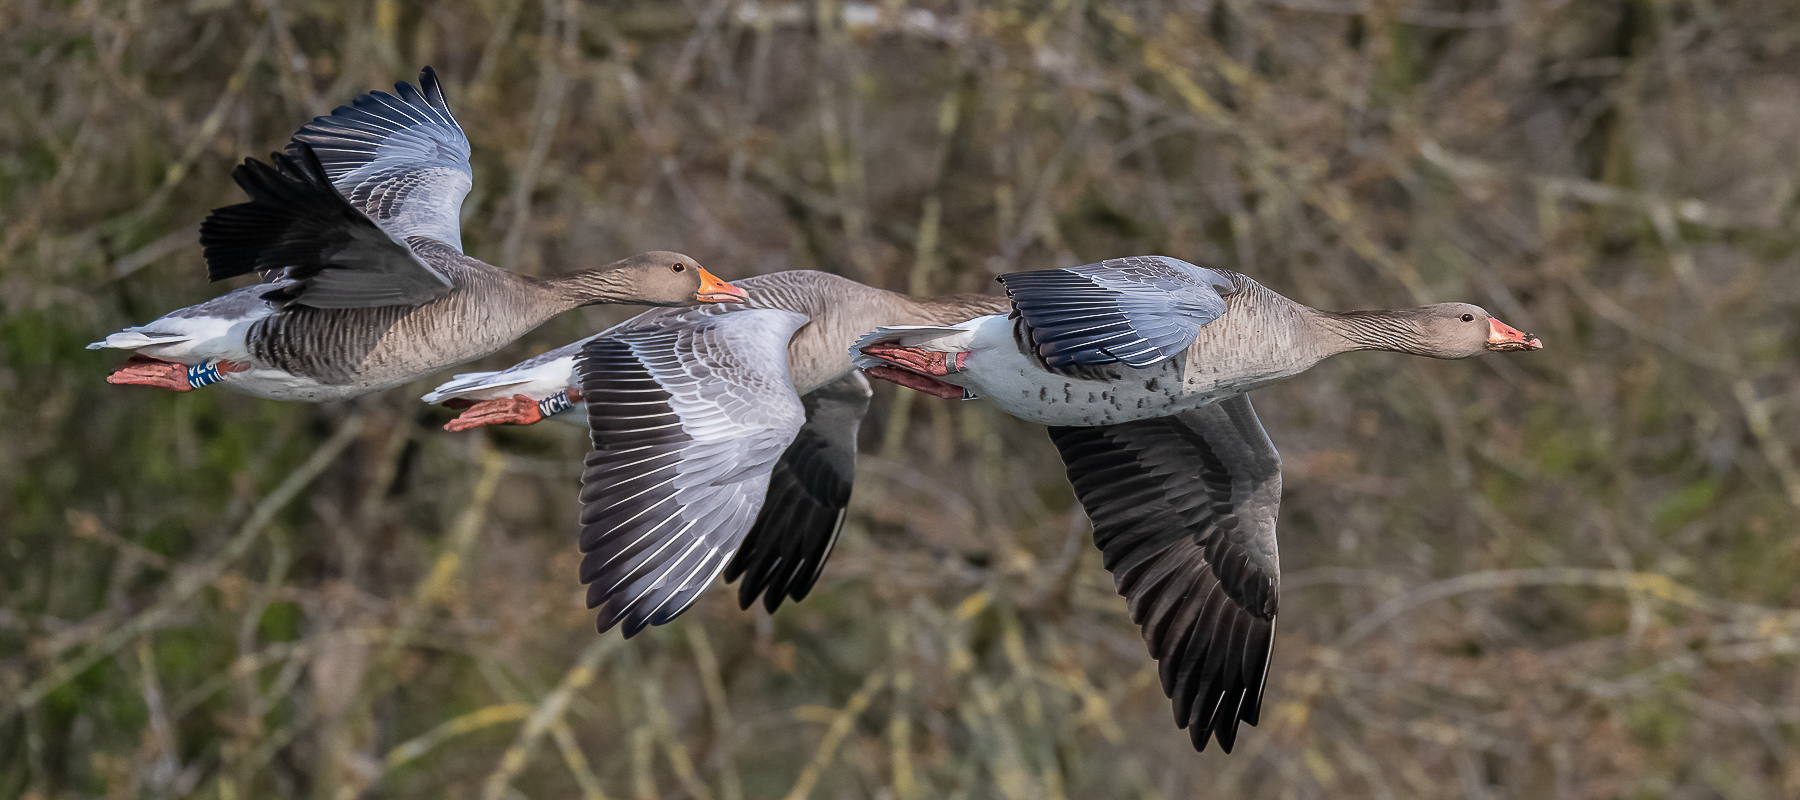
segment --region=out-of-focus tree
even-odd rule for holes
[[[1800,453],[1800,152],[1800,6],[1780,0],[1189,0],[1185,2],[425,2],[13,1],[0,5],[0,797],[697,797],[1776,797],[1800,795]],[[657,247],[685,251],[727,278],[807,267],[909,292],[988,291],[994,274],[1152,252],[1238,269],[1310,305],[1342,309],[1467,299],[1544,338],[1544,352],[1448,364],[1388,355],[1349,355],[1259,395],[1258,406],[1286,460],[1283,617],[1263,720],[1230,755],[1189,751],[1042,432],[982,406],[879,391],[848,527],[814,595],[771,616],[715,591],[680,620],[627,642],[593,635],[576,576],[574,487],[585,438],[570,428],[439,432],[449,414],[415,401],[431,383],[330,407],[272,403],[210,389],[176,396],[103,384],[117,357],[82,349],[106,333],[223,291],[204,282],[195,226],[210,207],[237,201],[231,166],[279,147],[306,118],[434,65],[474,146],[476,188],[464,209],[468,251],[525,273],[561,272]],[[556,320],[488,362],[501,366],[623,318],[616,308]]]

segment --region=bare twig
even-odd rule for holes
[[[581,654],[556,687],[538,702],[514,742],[503,754],[499,764],[483,783],[483,800],[499,800],[507,795],[512,778],[524,767],[538,739],[562,718],[574,694],[592,682],[600,662],[622,645],[624,640],[618,636],[598,636]]]
[[[0,708],[0,723],[19,711],[34,707],[47,694],[100,660],[109,656],[141,633],[159,626],[200,589],[215,581],[231,563],[248,551],[276,514],[315,478],[352,442],[362,426],[362,417],[356,416],[348,419],[302,464],[256,506],[238,532],[209,563],[181,571],[171,582],[171,586],[155,604],[104,636],[80,656],[56,666],[45,676],[34,682]]]

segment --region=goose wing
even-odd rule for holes
[[[1233,748],[1239,720],[1255,726],[1259,719],[1277,611],[1279,569],[1275,532],[1281,485],[1278,456],[1246,397],[1239,396],[1178,415],[1096,427],[1052,427],[1049,434],[1062,455],[1074,490],[1093,523],[1096,543],[1158,665],[1164,691],[1173,701],[1176,723],[1187,730],[1196,749],[1203,750],[1212,735],[1227,753]]]
[[[1051,371],[1121,362],[1135,368],[1146,368],[1179,354],[1195,341],[1199,328],[1225,313],[1224,295],[1232,292],[1232,283],[1224,273],[1163,256],[1142,256],[1116,259],[1071,268],[1012,273],[1000,276],[1016,311],[1025,322],[1038,355]]]
[[[872,396],[869,383],[860,372],[854,372],[801,397],[807,419],[772,471],[767,496],[756,521],[723,573],[727,582],[742,578],[739,595],[740,607],[749,608],[761,594],[765,608],[772,614],[785,599],[803,600],[818,578],[841,529],[854,481],[857,433]]]
[[[582,480],[581,580],[588,585],[588,607],[599,609],[598,627],[601,632],[621,623],[628,638],[647,625],[667,623],[688,607],[732,558],[759,513],[775,464],[805,422],[805,412],[788,376],[787,347],[790,336],[807,318],[789,311],[743,310],[733,313],[664,317],[655,324],[627,327],[585,344],[579,370],[593,441]]]
[[[398,240],[420,235],[444,242],[460,251],[460,213],[462,202],[472,186],[469,142],[450,110],[435,71],[428,66],[421,72],[419,89],[404,82],[396,83],[396,94],[372,90],[327,115],[314,118],[295,134],[287,151],[294,156],[303,144],[315,150],[333,184],[350,202]]]
[[[447,293],[453,285],[445,274],[421,260],[414,251],[345,200],[331,183],[319,158],[309,146],[300,144],[295,155],[276,153],[271,166],[249,158],[231,174],[251,200],[214,210],[201,225],[201,241],[212,281],[255,272],[279,271],[288,280],[262,296],[279,304],[295,303],[321,308],[353,308],[420,304]]]

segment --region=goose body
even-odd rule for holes
[[[678,253],[650,252],[600,268],[547,279],[524,277],[468,256],[461,251],[459,208],[471,185],[468,142],[449,109],[435,74],[427,67],[418,89],[401,82],[395,94],[372,92],[303,127],[272,166],[249,160],[232,173],[251,201],[215,210],[202,226],[201,237],[213,281],[259,271],[269,280],[107,336],[88,348],[132,349],[138,354],[108,380],[184,390],[219,382],[251,395],[284,400],[322,401],[346,398],[400,385],[437,370],[491,353],[560,312],[587,304],[611,302],[674,305],[737,299],[739,293]]]
[[[788,364],[796,391],[805,396],[854,372],[850,347],[870,325],[940,324],[1007,308],[1007,298],[983,295],[956,295],[921,300],[871,287],[828,273],[799,269],[740,279],[733,284],[745,292],[744,301],[683,310],[663,309],[648,311],[614,328],[528,359],[504,370],[460,374],[423,396],[424,402],[461,404],[500,400],[507,405],[494,405],[494,417],[483,416],[484,409],[473,409],[449,429],[459,430],[495,422],[530,423],[549,416],[585,427],[585,406],[580,400],[578,362],[585,344],[618,331],[698,314],[717,315],[748,309],[776,309],[801,314],[808,320],[790,338]],[[526,403],[550,402],[554,410],[532,419]],[[573,388],[573,395],[565,406],[556,399]]]
[[[944,354],[950,364],[962,363],[933,378],[963,391],[943,396],[989,400],[1012,415],[1041,424],[1086,425],[1107,424],[1141,415],[1162,416],[1206,405],[1230,392],[1217,386],[1188,388],[1183,385],[1186,357],[1181,355],[1131,373],[1129,382],[1114,376],[1110,370],[1071,375],[1048,374],[1015,343],[1016,321],[1003,314],[983,316],[952,327],[898,326],[878,328],[857,341],[857,365],[884,377],[881,371],[897,369],[876,357],[860,353],[861,347],[891,343],[923,352]],[[902,385],[924,389],[899,379]]]
[[[1229,753],[1241,722],[1258,723],[1278,612],[1280,569],[1275,535],[1281,488],[1280,458],[1245,394],[1347,350],[1382,349],[1440,358],[1462,358],[1493,351],[1538,349],[1542,343],[1468,304],[1443,304],[1399,311],[1323,312],[1287,299],[1243,275],[1156,256],[1117,259],[1076,268],[1004,275],[1012,310],[948,326],[881,327],[858,340],[856,363],[871,375],[944,398],[985,398],[1014,416],[1048,425],[1073,488],[1094,526],[1095,542],[1158,666],[1163,688],[1197,750],[1215,739]]]
[[[902,378],[894,370],[964,390],[963,397],[986,399],[1014,416],[1047,425],[1091,426],[1168,416],[1199,408],[1303,372],[1332,355],[1359,349],[1381,349],[1384,330],[1398,335],[1430,322],[1424,309],[1395,312],[1397,319],[1381,321],[1367,312],[1340,314],[1320,311],[1291,300],[1238,273],[1200,267],[1167,257],[1138,257],[1076,268],[1076,279],[1130,265],[1144,273],[1153,265],[1162,281],[1114,282],[1114,288],[1097,291],[1069,279],[1045,288],[1034,272],[1002,276],[1016,302],[1023,296],[1025,305],[951,326],[898,326],[874,329],[856,342],[857,366]],[[1506,343],[1506,336],[1523,335],[1468,304],[1444,304],[1435,310],[1449,327],[1463,327],[1461,349],[1439,357],[1468,357]],[[890,348],[924,354],[937,368],[922,370],[872,354]],[[1214,296],[1198,302],[1169,297],[1169,283]],[[1035,317],[1046,329],[1074,331],[1050,342],[1032,322]],[[1132,306],[1128,293],[1135,291],[1157,306]],[[1423,345],[1407,352],[1438,355]],[[1172,333],[1152,343],[1145,334]],[[1123,311],[1114,294],[1127,295]]]

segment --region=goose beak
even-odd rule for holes
[[[702,283],[695,295],[695,300],[699,302],[712,303],[741,303],[747,301],[747,295],[745,291],[722,280],[703,268],[699,268]]]
[[[1490,318],[1490,334],[1486,342],[1486,349],[1497,352],[1538,350],[1543,346],[1538,337],[1523,332],[1496,319]]]

